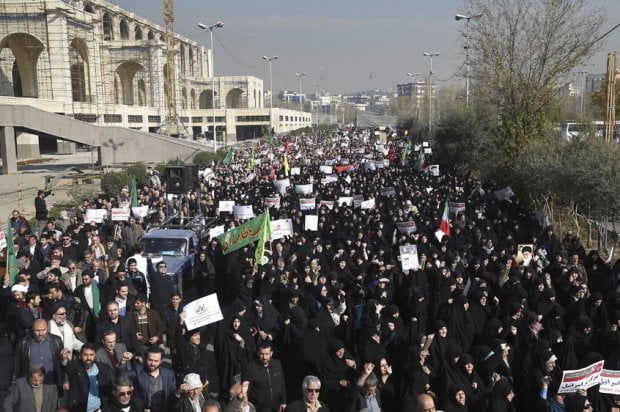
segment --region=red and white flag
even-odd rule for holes
[[[449,204],[448,200],[446,200],[439,228],[435,233],[436,238],[441,242],[444,236],[450,237],[449,214]]]

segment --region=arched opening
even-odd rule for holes
[[[95,12],[93,6],[90,4],[86,4],[84,7],[84,11],[89,13],[94,14]]]
[[[148,40],[153,40],[155,39],[155,35],[154,35],[153,31],[149,31],[147,36]]]
[[[116,70],[120,84],[120,103],[116,104],[133,105],[135,101],[139,101],[139,96],[134,96],[134,91],[140,88],[133,85],[139,80],[139,77],[143,75],[143,66],[136,62],[125,62],[118,66]]]
[[[257,92],[255,89],[253,92],[253,107],[255,108],[260,107],[257,104]]]
[[[37,68],[39,56],[43,52],[44,48],[43,44],[35,37],[27,33],[14,33],[5,37],[0,43],[0,69],[1,73],[0,78],[5,79],[2,89],[2,94],[18,97],[39,97],[38,88],[38,75]],[[9,78],[13,80],[8,81]]]
[[[122,19],[119,24],[120,38],[124,40],[130,39],[129,38],[129,26],[126,20]]]
[[[182,89],[182,93],[181,91],[182,99],[182,109],[187,109],[187,91],[185,87],[183,88]]]
[[[146,85],[145,80],[141,79],[137,81],[138,89],[138,105],[141,106],[145,106],[147,105],[146,100]]]
[[[109,13],[107,13],[107,12],[103,14],[102,20],[103,24],[103,28],[104,40],[113,40],[113,25],[112,18]]]
[[[180,47],[180,57],[179,55],[180,63],[181,75],[184,76],[185,76],[186,70],[186,63],[185,48],[183,44],[181,44]]]
[[[226,107],[232,109],[236,108],[240,108],[243,106],[242,103],[242,99],[241,99],[243,92],[244,91],[238,88],[235,88],[230,90],[227,94],[226,99]],[[246,105],[247,107],[247,102]]]
[[[199,99],[199,109],[212,109],[213,107],[213,91],[211,90],[205,90],[200,94]]]
[[[141,28],[137,25],[135,27],[135,40],[142,40],[143,38],[143,33]]]
[[[90,76],[88,51],[86,43],[83,39],[76,38],[71,41],[69,53],[72,93],[73,101],[82,102],[91,102]]]
[[[163,34],[161,34],[159,38],[160,43],[161,42],[165,42],[165,38]]]
[[[190,94],[190,108],[192,109],[196,109],[196,94],[194,89],[191,89]]]

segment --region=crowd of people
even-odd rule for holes
[[[389,136],[390,143],[379,143],[378,135],[357,129],[274,140],[249,149],[231,149],[225,159],[202,171],[189,192],[172,196],[155,176],[137,192],[138,204],[149,207],[150,215],[121,221],[84,222],[87,208],[110,209],[129,205],[129,187],[113,198],[84,199],[68,223],[43,218],[45,191],[37,195],[37,229],[15,210],[11,222],[19,272],[13,280],[6,270],[0,294],[0,358],[11,368],[0,368],[0,393],[4,411],[151,411],[374,411],[620,411],[620,396],[600,393],[597,386],[570,394],[559,391],[563,371],[578,369],[603,359],[606,370],[620,370],[620,264],[605,262],[596,250],[586,251],[577,236],[569,231],[559,237],[538,213],[532,213],[515,195],[457,172],[433,157],[431,147],[405,134]],[[195,257],[192,283],[182,285],[202,297],[216,292],[224,320],[192,331],[185,326],[187,300],[166,271],[166,256],[154,263],[139,242],[150,226],[168,222],[180,224],[194,218],[215,218],[227,231],[244,223],[232,213],[219,210],[221,200],[251,207],[256,216],[268,209],[273,220],[291,219],[291,231],[266,243],[265,260],[256,262],[254,244],[224,255],[220,242],[202,231]],[[415,251],[413,268],[403,270],[402,246]],[[305,225],[308,215],[317,216],[316,228]],[[447,213],[448,202],[462,206]]]

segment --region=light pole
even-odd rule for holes
[[[300,112],[303,112],[302,90],[302,78],[308,74],[304,72],[298,73],[297,72],[293,74],[299,79],[299,90],[300,108]]]
[[[317,129],[319,125],[319,119],[320,115],[319,108],[319,103],[320,99],[318,97],[318,90],[317,88],[323,84],[320,82],[316,82],[318,83],[313,83],[312,85],[315,89],[314,97],[316,100],[316,112],[317,116],[316,121]]]
[[[277,55],[271,56],[273,57],[262,56],[262,59],[268,61],[269,65],[270,90],[270,109],[269,113],[270,127],[273,129],[272,115],[273,103],[272,72],[272,61],[278,59]],[[271,129],[270,132],[271,134]]]
[[[215,80],[214,65],[213,42],[213,30],[217,28],[223,28],[223,22],[219,21],[213,25],[209,26],[202,23],[198,23],[198,28],[205,30],[209,30],[210,34],[211,63],[211,73],[212,99],[212,108],[213,128],[214,152],[218,151],[217,150],[217,141],[215,107]]]
[[[412,81],[411,94],[411,110],[412,120],[414,116],[414,92],[415,86],[417,79],[417,75],[418,77],[420,73],[411,73],[409,72],[405,74],[409,77],[413,77]]]
[[[585,85],[587,78],[588,71],[583,70],[578,73],[583,76],[583,81],[581,81],[580,103],[580,122],[583,123],[584,113],[584,101]]]
[[[430,58],[429,84],[428,91],[429,107],[428,122],[429,138],[432,130],[432,82],[433,70],[432,65],[433,57],[439,56],[439,52],[435,52],[431,53],[427,52],[424,52],[423,55]]]
[[[477,14],[469,16],[461,14],[455,15],[455,20],[458,21],[462,20],[466,20],[466,47],[465,45],[466,53],[466,57],[465,61],[466,69],[466,104],[468,107],[469,101],[469,67],[470,69],[469,62],[469,38],[470,40],[469,31],[469,24],[471,19],[477,19],[483,16],[483,14]]]

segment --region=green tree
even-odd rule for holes
[[[509,164],[514,155],[530,140],[540,136],[540,132],[547,122],[557,103],[558,85],[565,83],[570,73],[589,59],[597,50],[596,40],[606,17],[602,9],[590,7],[588,0],[468,0],[466,7],[470,14],[483,14],[480,18],[470,21],[470,61],[477,97],[486,101],[494,108],[500,122],[499,134],[504,164]]]
[[[606,111],[607,103],[607,91],[608,83],[606,77],[601,84],[600,88],[594,92],[591,96],[591,100],[592,104],[598,108],[603,115]],[[616,103],[615,114],[617,120],[620,116],[620,82],[616,81],[615,86],[615,99]]]

